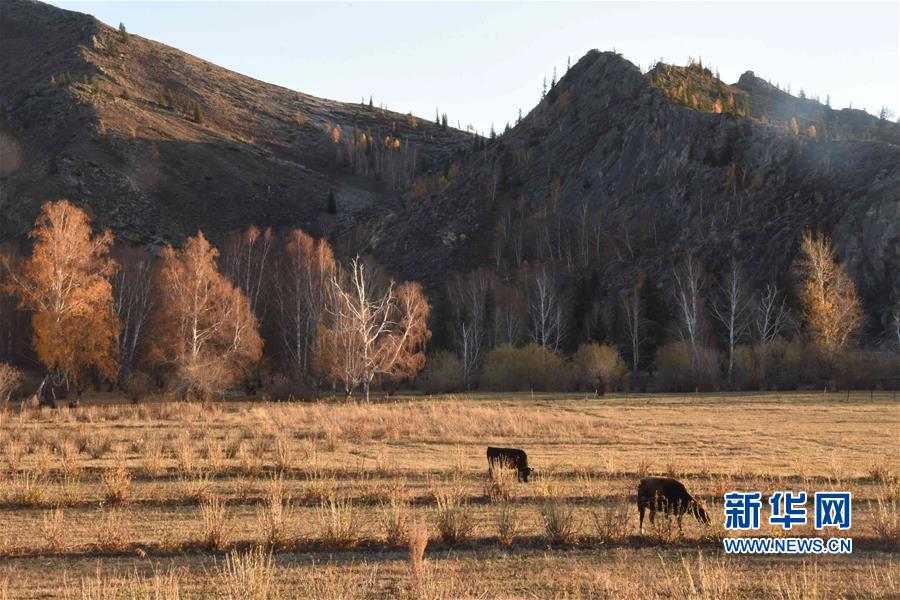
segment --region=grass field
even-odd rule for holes
[[[534,597],[683,598],[897,598],[900,594],[897,554],[900,529],[900,407],[894,394],[817,394],[668,396],[484,395],[395,399],[388,403],[261,404],[252,402],[119,404],[107,397],[89,401],[77,409],[9,410],[0,416],[0,597],[147,598],[223,597],[238,598],[530,598]],[[773,490],[853,491],[853,529],[854,551],[851,556],[737,557],[724,555],[722,493],[733,490]],[[639,536],[634,494],[638,479],[645,474],[675,475],[708,504],[713,523],[707,528],[686,516],[682,535],[673,520],[660,519]],[[526,485],[507,472],[488,480],[485,447],[492,444],[524,448],[537,475]],[[818,535],[809,523],[789,536]],[[789,535],[765,524],[761,535]]]

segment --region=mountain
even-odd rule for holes
[[[645,73],[616,53],[591,51],[576,63],[515,127],[492,141],[377,107],[321,99],[245,77],[137,35],[126,36],[91,17],[27,0],[6,0],[0,8],[0,240],[24,237],[44,200],[66,197],[88,208],[99,225],[111,228],[120,239],[137,244],[177,243],[200,227],[213,239],[251,224],[277,227],[298,226],[332,239],[346,252],[372,252],[398,276],[420,280],[439,295],[449,274],[488,265],[510,282],[529,264],[550,263],[577,316],[611,306],[640,271],[663,300],[673,264],[684,255],[697,255],[710,275],[718,274],[733,257],[741,263],[757,287],[774,280],[786,288],[802,231],[811,229],[830,234],[862,293],[873,333],[884,326],[900,296],[900,127],[857,110],[834,110],[812,98],[796,98],[748,72],[729,85],[698,63],[683,67],[660,64]],[[331,192],[336,197],[336,215],[327,211]]]
[[[453,268],[498,265],[512,272],[524,261],[552,261],[562,266],[573,292],[589,285],[588,295],[615,303],[617,291],[627,286],[639,269],[664,298],[674,262],[689,254],[698,255],[708,273],[721,273],[732,256],[742,263],[757,286],[776,280],[785,290],[803,230],[817,230],[832,236],[840,259],[848,265],[872,318],[871,329],[883,329],[900,295],[900,127],[857,110],[834,110],[808,99],[794,98],[747,72],[733,86],[722,83],[704,68],[659,65],[646,74],[616,53],[591,51],[569,70],[539,104],[508,133],[479,153],[441,192],[403,213],[388,215],[373,225],[375,246],[395,263],[395,269],[426,280]]]
[[[213,237],[247,225],[302,226],[320,234],[329,231],[370,203],[394,202],[410,177],[437,169],[470,144],[466,134],[375,107],[325,100],[254,80],[136,35],[124,35],[89,16],[30,1],[15,0],[0,2],[0,98],[4,154],[0,200],[0,237],[20,235],[29,228],[43,201],[64,196],[89,207],[100,225],[111,227],[119,237],[136,243],[176,241],[202,227]],[[345,152],[349,138],[365,136],[377,142],[368,145],[364,168],[373,176],[358,175],[346,166],[348,156],[336,161],[337,150]],[[325,213],[332,189],[339,209],[336,219]]]

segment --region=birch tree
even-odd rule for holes
[[[160,294],[155,336],[152,353],[155,360],[172,371],[178,388],[185,398],[196,397],[207,399],[223,391],[247,375],[249,368],[261,358],[262,346],[257,320],[250,308],[250,302],[245,294],[218,271],[216,261],[218,252],[199,231],[196,236],[187,239],[182,249],[176,250],[167,245],[161,256],[162,261],[157,288]]]
[[[359,385],[367,402],[372,381],[379,375],[397,379],[412,376],[425,366],[424,348],[431,334],[427,327],[427,319],[430,308],[419,284],[407,282],[397,287],[391,279],[383,288],[375,283],[374,270],[357,257],[351,261],[346,273],[336,273],[331,280],[331,297],[327,310],[327,319],[320,328],[319,343],[319,367],[327,372],[336,380],[343,381],[348,398]]]
[[[118,385],[127,388],[129,378],[135,367],[139,349],[146,338],[150,318],[154,307],[155,295],[153,291],[153,258],[146,250],[124,246],[115,246],[112,253],[120,267],[112,280],[112,286],[116,314],[121,325],[117,339],[119,360]]]
[[[101,377],[114,378],[116,374],[117,337],[119,326],[114,307],[110,278],[116,270],[116,263],[108,256],[113,236],[107,231],[95,236],[85,212],[65,200],[45,203],[29,236],[34,242],[32,256],[24,262],[20,273],[10,272],[12,287],[18,295],[20,309],[32,311],[33,344],[38,360],[45,366],[55,385],[74,385],[80,395],[85,376],[94,369]]]
[[[315,240],[300,229],[294,229],[287,236],[280,253],[276,270],[275,300],[278,314],[279,332],[283,348],[291,362],[298,378],[310,374],[311,357],[317,352],[315,346],[336,270],[336,264],[331,247],[325,239]]]
[[[738,266],[736,261],[732,260],[725,278],[719,285],[719,293],[712,305],[712,312],[715,318],[722,324],[726,331],[728,343],[728,365],[727,374],[729,383],[731,384],[734,364],[734,351],[737,343],[747,330],[749,323],[748,317],[750,306],[745,280]]]

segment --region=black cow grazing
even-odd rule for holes
[[[641,480],[638,487],[637,502],[640,515],[640,531],[643,535],[643,524],[645,509],[650,509],[650,523],[654,522],[655,511],[660,510],[667,514],[674,513],[678,519],[679,530],[681,530],[683,514],[688,512],[703,524],[709,524],[710,520],[704,504],[693,497],[681,482],[673,478],[663,477],[646,477]]]
[[[529,475],[533,473],[533,469],[528,467],[527,454],[522,449],[507,448],[487,447],[487,458],[489,465],[489,472],[492,476],[495,465],[510,468],[516,469],[518,481],[528,482]]]

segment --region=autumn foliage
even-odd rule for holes
[[[801,242],[801,252],[797,267],[800,278],[800,297],[804,318],[807,324],[810,341],[831,356],[845,349],[853,340],[861,325],[862,313],[859,299],[853,282],[845,270],[837,261],[834,249],[826,236],[817,237],[806,231]]]
[[[115,312],[109,278],[116,271],[116,263],[108,256],[113,237],[108,231],[94,236],[87,214],[66,200],[44,204],[30,236],[34,243],[32,255],[22,266],[20,273],[13,275],[13,284],[20,300],[20,308],[32,312],[33,344],[38,358],[58,380],[79,388],[86,375],[93,369],[103,378],[113,378],[117,370],[117,339],[119,324]]]
[[[161,294],[152,349],[152,359],[158,365],[168,369],[178,390],[186,397],[207,398],[226,389],[240,380],[248,368],[262,357],[262,341],[258,332],[258,324],[246,295],[219,272],[216,263],[218,252],[201,233],[186,240],[183,249],[176,250],[169,246],[163,252],[157,288]]]

